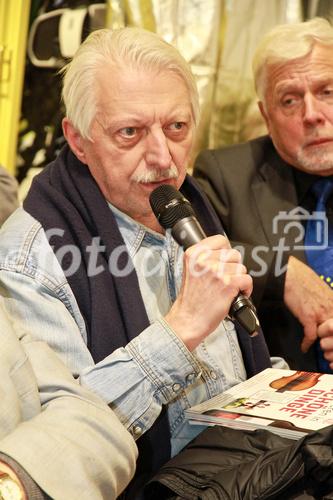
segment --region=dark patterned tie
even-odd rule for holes
[[[317,198],[317,203],[315,211],[309,218],[306,225],[305,238],[305,252],[308,264],[321,278],[329,286],[333,289],[333,227],[328,222],[326,214],[326,204],[329,197],[333,190],[333,179],[330,177],[323,177],[314,183],[312,190]],[[328,361],[324,359],[318,340],[317,345],[318,361],[319,371],[327,373],[333,373],[333,370],[330,369]]]

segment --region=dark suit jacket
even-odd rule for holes
[[[288,311],[283,301],[284,273],[280,272],[291,253],[305,262],[304,252],[297,247],[302,246],[301,232],[302,225],[298,222],[294,224],[296,214],[290,214],[291,209],[299,212],[292,167],[284,162],[277,153],[269,137],[265,136],[246,143],[215,150],[205,151],[198,156],[195,164],[194,175],[205,191],[216,210],[231,241],[233,246],[240,246],[244,252],[244,262],[254,279],[253,299],[257,307],[260,320],[271,355],[284,356],[291,368],[317,371],[317,366],[314,348],[306,354],[301,353],[300,345],[303,335],[303,328],[293,315]],[[288,216],[280,212],[289,212]]]

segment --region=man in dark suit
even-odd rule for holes
[[[320,277],[310,268],[304,242],[307,221],[316,209],[317,197],[311,188],[318,179],[333,176],[333,29],[327,21],[318,18],[304,23],[277,26],[263,38],[254,56],[253,67],[260,110],[268,128],[269,135],[246,143],[200,154],[195,165],[194,174],[214,205],[233,244],[239,245],[244,254],[244,262],[254,279],[254,297],[271,354],[284,356],[292,368],[320,371],[317,351],[323,350],[328,370],[333,367],[333,319],[333,294],[330,288],[332,277],[329,271]],[[333,198],[330,194],[326,208],[328,221],[332,222]],[[316,339],[321,336],[319,349]]]

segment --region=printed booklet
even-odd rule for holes
[[[248,430],[253,430],[259,428],[265,428],[282,436],[294,439],[298,439],[311,431],[317,430],[333,424],[333,375],[328,374],[269,368],[251,378],[233,387],[224,393],[209,400],[186,410],[186,416],[191,424],[210,425],[219,425]]]

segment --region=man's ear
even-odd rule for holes
[[[268,132],[269,134],[270,132],[269,120],[267,114],[265,110],[264,103],[262,101],[258,101],[258,106],[261,114],[265,122]]]
[[[84,150],[84,140],[81,135],[72,124],[69,119],[65,117],[62,121],[62,127],[64,135],[71,149],[76,156],[82,163],[86,163],[86,158]]]

